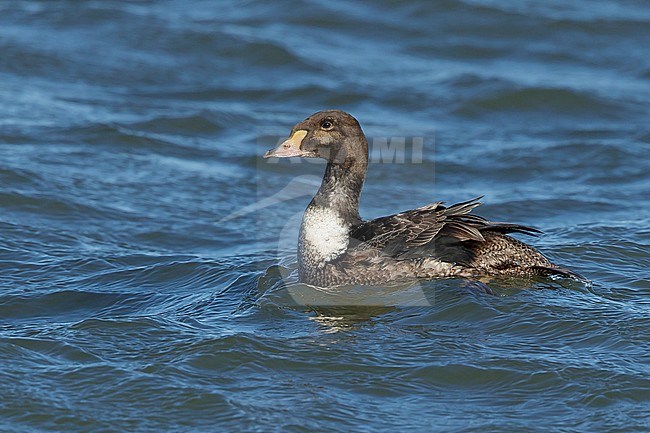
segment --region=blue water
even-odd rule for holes
[[[650,431],[650,12],[645,1],[544,2],[471,0],[417,1],[212,2],[172,1],[0,1],[0,432],[171,431]],[[360,205],[367,219],[441,200],[453,202],[486,195],[478,213],[491,219],[533,225],[546,233],[529,241],[556,262],[586,276],[591,282],[509,280],[489,281],[497,296],[486,295],[457,280],[422,282],[414,286],[323,291],[295,283],[295,242],[299,219],[322,177],[323,164],[267,161],[260,156],[314,110],[341,108],[357,116],[371,142],[372,160]]]

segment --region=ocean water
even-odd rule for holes
[[[165,1],[0,1],[0,432],[316,431],[576,431],[645,432],[650,430],[650,12],[644,0],[601,0],[585,2],[468,0],[418,1]],[[372,159],[361,203],[361,214],[368,219],[440,200],[452,203],[485,194],[479,215],[539,227],[545,235],[527,240],[555,261],[584,275],[590,282],[505,280],[489,282],[496,295],[485,294],[460,280],[423,281],[408,287],[351,288],[327,291],[295,283],[295,244],[299,218],[322,177],[323,164],[263,160],[260,155],[288,134],[291,126],[317,110],[341,108],[358,117],[371,143]]]

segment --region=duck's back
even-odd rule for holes
[[[300,264],[301,280],[318,285],[347,284],[373,284],[387,281],[418,278],[471,277],[482,275],[513,275],[568,274],[565,270],[554,265],[536,249],[508,235],[508,233],[538,234],[538,230],[521,225],[491,222],[470,213],[479,203],[477,199],[447,207],[437,202],[417,209],[358,223],[351,227],[346,248],[332,260],[316,262],[305,256]]]

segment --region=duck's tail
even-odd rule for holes
[[[585,283],[591,283],[588,279],[580,274],[563,267],[552,265],[554,266],[534,266],[530,267],[541,275],[548,276],[557,276],[565,278],[569,278]]]

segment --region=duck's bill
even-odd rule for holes
[[[263,157],[268,158],[274,157],[278,158],[299,157],[310,157],[315,156],[310,152],[301,150],[302,141],[307,134],[307,130],[297,130],[290,137],[275,148],[267,151]]]

